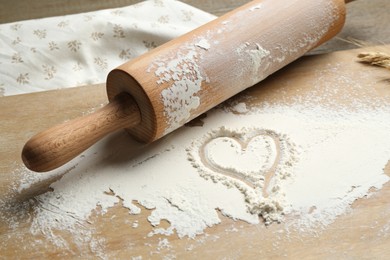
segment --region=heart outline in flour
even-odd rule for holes
[[[296,150],[287,137],[280,134],[272,130],[257,128],[245,128],[238,130],[232,130],[222,127],[207,134],[200,140],[193,143],[192,148],[187,149],[189,159],[194,167],[196,167],[201,176],[207,179],[211,179],[215,182],[220,182],[228,186],[232,186],[231,181],[226,181],[226,178],[234,182],[238,181],[258,192],[261,190],[261,196],[265,198],[269,197],[273,193],[278,189],[272,185],[277,181],[273,181],[274,178],[284,179],[289,173],[280,170],[292,165],[296,158],[295,154]],[[268,166],[263,169],[259,169],[253,173],[246,173],[229,170],[229,167],[221,167],[221,165],[216,165],[215,161],[208,157],[205,149],[215,140],[219,138],[224,138],[240,145],[242,153],[245,153],[248,146],[255,139],[260,137],[266,139],[275,146],[275,155],[272,162],[267,162]]]
[[[225,136],[212,139],[202,145],[200,152],[201,154],[201,160],[205,166],[213,171],[235,178],[240,179],[255,189],[257,183],[263,181],[273,173],[272,170],[278,159],[279,155],[277,151],[277,140],[267,135],[260,134],[252,137],[240,136]],[[230,163],[229,161],[225,167],[224,161],[219,158],[213,159],[217,155],[210,151],[213,147],[208,146],[221,146],[221,142],[226,142],[226,145],[231,147],[231,151],[229,151],[229,147],[224,147],[226,151],[224,155],[228,153],[235,153],[236,159],[229,155]],[[248,149],[257,139],[263,139],[265,144],[260,147],[254,147],[256,148],[266,150],[269,156],[255,156],[261,152]],[[247,166],[253,166],[253,164],[257,164],[255,169],[248,170],[243,167],[245,163],[251,163]],[[256,157],[251,160],[245,160],[246,157]],[[214,144],[215,142],[222,140],[218,143]]]

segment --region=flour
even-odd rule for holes
[[[95,254],[103,256],[105,240],[94,238],[96,232],[90,223],[91,215],[105,215],[112,207],[121,205],[134,215],[149,208],[148,218],[153,230],[143,236],[153,238],[157,234],[172,236],[196,238],[209,228],[222,222],[219,214],[255,225],[262,221],[268,224],[284,221],[287,228],[299,229],[303,232],[320,227],[325,227],[350,210],[354,200],[370,195],[372,186],[378,190],[390,179],[383,170],[390,157],[390,109],[386,100],[374,95],[372,77],[368,70],[364,75],[341,72],[342,64],[328,64],[322,70],[316,71],[310,91],[287,85],[271,90],[279,99],[260,99],[253,103],[242,97],[237,97],[230,103],[208,112],[202,127],[184,127],[146,147],[134,141],[123,131],[107,137],[88,150],[74,162],[75,167],[67,166],[68,172],[50,186],[53,190],[35,197],[15,210],[20,218],[26,217],[31,219],[30,230],[35,239],[34,245],[51,243],[60,248],[69,249],[87,244],[94,250]],[[14,189],[23,192],[48,178],[59,178],[64,168],[47,175],[38,175],[29,171],[17,173],[24,178]],[[11,228],[18,228],[19,218],[15,217],[9,223]],[[142,230],[141,223],[129,221],[128,226]],[[24,239],[11,237],[12,243]],[[169,74],[166,79],[170,82],[173,74]],[[288,95],[284,94],[292,88],[296,88]],[[170,222],[168,226],[163,225],[162,221]],[[169,244],[163,241],[160,248]],[[388,230],[388,226],[383,228],[383,233]]]
[[[241,177],[250,179],[254,175],[260,172],[269,171],[270,169],[276,161],[277,154],[276,145],[272,137],[265,135],[258,135],[245,142],[235,138],[225,137],[214,138],[202,147],[204,150],[202,154],[205,158],[203,163],[208,165],[210,169],[215,167],[216,171],[223,171],[235,174]],[[257,184],[253,183],[254,187]]]
[[[244,102],[240,102],[238,103],[233,107],[233,111],[237,113],[241,113],[241,114],[249,112],[249,111],[245,103]]]
[[[138,228],[139,226],[139,225],[138,221],[134,221],[136,222],[133,222],[132,227],[134,228]]]
[[[249,71],[252,79],[252,84],[255,84],[262,80],[269,75],[265,74],[268,70],[271,63],[266,59],[270,57],[271,52],[265,49],[257,43],[253,43],[245,42],[236,48],[237,60],[240,61],[241,66],[237,66],[237,71],[240,71],[239,74],[243,74],[244,72]]]
[[[253,11],[254,11],[263,7],[261,6],[264,4],[261,3],[257,5],[253,7],[252,7],[248,10]]]
[[[189,155],[189,159],[202,177],[206,179],[210,179],[215,182],[219,182],[229,187],[235,187],[243,193],[247,202],[248,211],[252,213],[256,213],[262,216],[266,223],[270,223],[274,221],[280,221],[283,208],[283,197],[279,192],[279,184],[281,179],[284,179],[291,174],[293,162],[296,161],[296,150],[293,144],[285,137],[273,131],[255,128],[251,129],[244,128],[235,130],[226,129],[224,126],[211,132],[193,143],[191,147],[187,149]]]
[[[200,98],[196,95],[201,89],[201,82],[208,77],[202,74],[198,64],[201,55],[197,51],[194,45],[183,46],[169,58],[156,58],[156,61],[146,70],[149,72],[153,71],[155,75],[158,79],[156,83],[161,84],[166,83],[170,85],[160,93],[164,107],[164,114],[167,119],[167,127],[165,130],[165,134],[169,133],[176,129],[188,121],[191,115],[191,111],[199,107],[200,103]]]
[[[266,75],[262,75],[261,71],[267,71],[270,65],[270,63],[269,62],[264,64],[264,61],[266,57],[270,55],[270,52],[262,47],[257,43],[256,43],[254,49],[246,50],[245,51],[250,57],[251,63],[251,67],[253,71],[253,75],[260,75],[256,78],[254,78],[253,83],[254,84],[262,80],[266,77]]]
[[[380,188],[390,178],[383,174],[383,168],[390,156],[390,141],[386,139],[389,129],[390,110],[365,109],[352,112],[344,109],[332,110],[319,106],[308,109],[304,105],[273,106],[263,103],[260,107],[252,108],[246,115],[239,115],[223,110],[214,110],[205,120],[203,128],[182,128],[173,135],[153,144],[133,159],[128,159],[117,165],[113,161],[124,160],[126,154],[138,154],[140,148],[124,132],[115,136],[116,149],[102,156],[90,154],[60,180],[52,184],[53,190],[37,197],[38,205],[34,210],[36,215],[33,220],[31,231],[35,234],[43,232],[59,244],[65,243],[53,234],[52,229],[64,229],[77,231],[73,234],[84,238],[90,236],[83,224],[98,205],[103,213],[123,199],[123,204],[133,215],[141,210],[131,202],[135,200],[145,207],[153,210],[148,218],[151,224],[156,227],[150,235],[159,234],[171,235],[176,232],[181,237],[194,237],[206,228],[221,222],[214,208],[219,208],[224,215],[256,224],[259,220],[257,215],[261,216],[269,223],[282,220],[283,214],[300,214],[296,224],[314,225],[318,222],[327,225],[345,211],[354,200],[365,195],[371,187]],[[234,140],[232,136],[239,139],[241,134],[241,140],[250,140],[257,135],[259,147],[247,147],[248,161],[265,164],[258,172],[250,165],[234,161],[234,154],[242,153],[243,145]],[[240,172],[241,177],[233,176],[215,171],[199,159],[198,151],[205,140],[209,140],[206,157],[221,167],[220,171]],[[278,152],[285,153],[287,159],[279,158],[268,186],[268,197],[263,197],[264,171],[271,169]],[[234,165],[225,164],[225,159],[217,154],[218,149],[226,149],[226,145],[232,149],[230,159]],[[96,152],[102,151],[101,147],[114,140],[110,136],[91,149]],[[170,222],[170,228],[160,228],[159,224],[164,218]],[[277,138],[282,145],[277,149],[273,138]],[[262,129],[278,129],[278,133]],[[115,196],[106,195],[110,189]],[[249,179],[256,173],[259,178]],[[251,180],[252,184],[247,184],[245,178]],[[299,144],[300,148],[291,143]]]
[[[202,38],[197,44],[196,42],[196,46],[197,46],[205,50],[208,50],[211,46],[209,42],[208,43],[207,39]]]

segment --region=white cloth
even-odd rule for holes
[[[142,2],[131,6],[72,15],[31,20],[5,24],[0,24],[0,95],[11,95],[105,82],[108,72],[123,63],[171,39],[181,35],[215,18],[216,17],[178,1],[168,0],[155,0]]]

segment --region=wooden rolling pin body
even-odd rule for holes
[[[110,72],[107,79],[107,92],[110,102],[117,103],[117,96],[128,92],[134,99],[138,107],[141,118],[138,124],[123,124],[123,116],[118,122],[118,127],[106,128],[103,134],[91,133],[99,128],[78,131],[77,135],[84,135],[85,139],[95,136],[93,140],[85,145],[72,141],[78,139],[69,135],[69,129],[62,130],[58,127],[54,130],[48,130],[35,136],[25,145],[22,157],[27,167],[36,171],[48,171],[65,163],[86,149],[96,140],[96,136],[100,137],[115,129],[124,127],[136,138],[145,142],[151,142],[167,134],[227,99],[262,80],[271,74],[300,57],[308,51],[336,35],[342,28],[345,18],[345,4],[343,0],[262,0],[251,2],[183,36],[169,42],[127,63]],[[52,139],[62,135],[66,133],[66,140],[61,139],[60,145]],[[60,158],[62,154],[67,154],[66,159]],[[71,121],[66,128],[72,128]],[[112,119],[110,124],[117,124]],[[118,105],[117,110],[122,108]]]
[[[251,2],[197,29],[121,66],[109,74],[107,81],[107,91],[110,101],[121,92],[128,92],[134,97],[141,111],[142,123],[128,131],[135,137],[148,143],[159,138],[245,89],[252,86],[276,71],[300,57],[310,50],[337,34],[344,24],[345,12],[345,5],[343,0],[264,0]]]

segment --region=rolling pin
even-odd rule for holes
[[[345,18],[345,0],[258,0],[253,1],[153,50],[118,67],[108,74],[106,85],[109,104],[92,114],[63,123],[33,136],[25,145],[22,152],[22,160],[29,169],[39,172],[50,171],[70,161],[107,134],[124,128],[133,136],[140,141],[148,143],[160,138],[201,114],[247,88],[252,86],[303,55],[308,51],[335,36],[342,29]]]

